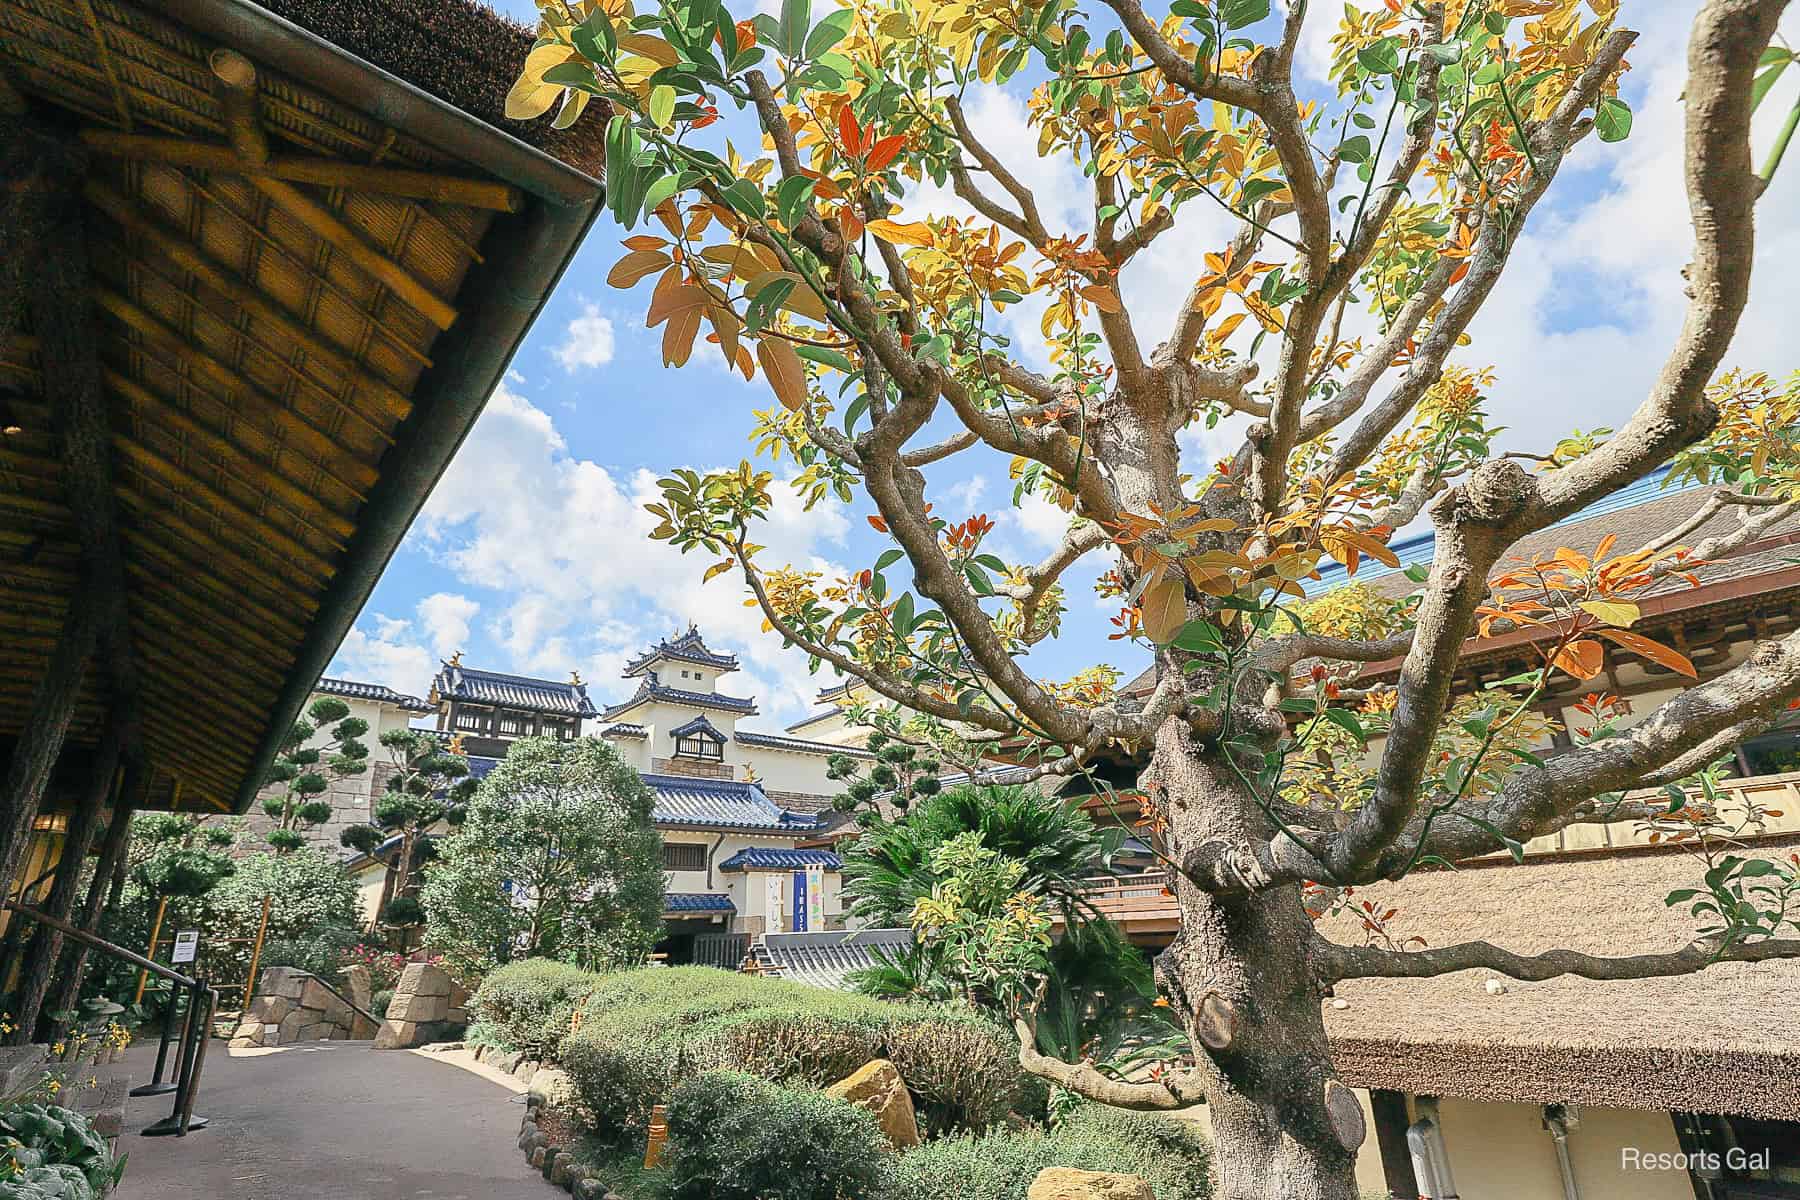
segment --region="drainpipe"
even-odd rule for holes
[[[1581,1200],[1573,1169],[1568,1144],[1569,1130],[1578,1124],[1578,1118],[1561,1104],[1550,1104],[1543,1107],[1543,1122],[1555,1145],[1562,1182],[1565,1200]]]
[[[1421,1200],[1458,1200],[1447,1151],[1438,1118],[1438,1105],[1436,1097],[1417,1097],[1416,1106],[1420,1118],[1407,1128],[1406,1139]]]

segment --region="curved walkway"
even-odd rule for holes
[[[367,1043],[315,1043],[272,1050],[228,1053],[223,1041],[209,1046],[197,1112],[212,1118],[210,1126],[185,1137],[144,1138],[138,1131],[169,1112],[171,1096],[131,1099],[118,1149],[131,1157],[115,1200],[536,1200],[552,1200],[561,1193],[528,1168],[515,1148],[523,1101],[512,1101],[516,1090],[433,1057],[405,1051],[376,1051]],[[150,1079],[156,1046],[136,1046],[126,1057],[136,1084]]]

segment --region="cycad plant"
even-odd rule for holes
[[[281,791],[263,798],[263,811],[279,823],[267,836],[267,841],[278,853],[292,852],[305,843],[301,830],[329,821],[334,808],[326,796],[334,779],[360,774],[367,769],[368,747],[358,739],[369,730],[368,722],[352,715],[347,704],[334,697],[319,697],[309,706],[306,718],[294,722],[265,778],[268,784],[281,785]],[[311,745],[316,733],[330,725],[330,741],[323,746]]]

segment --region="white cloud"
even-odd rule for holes
[[[615,344],[613,321],[601,314],[598,304],[584,303],[581,314],[569,323],[564,341],[553,350],[554,356],[567,372],[598,367],[608,363],[614,358]]]
[[[439,592],[426,596],[416,608],[433,652],[441,658],[448,657],[462,647],[469,638],[471,621],[480,610],[480,604],[461,594]]]
[[[648,644],[695,621],[713,644],[739,653],[746,672],[727,681],[733,691],[758,694],[764,710],[798,715],[810,701],[817,684],[806,672],[804,658],[761,630],[760,612],[746,607],[742,577],[729,572],[702,585],[700,577],[709,560],[699,553],[685,555],[649,536],[657,521],[643,507],[661,498],[654,473],[644,470],[620,476],[598,463],[572,455],[550,416],[512,388],[502,386],[494,395],[475,430],[428,502],[410,542],[456,573],[466,589],[490,588],[506,598],[489,631],[512,669],[559,677],[574,667],[595,684],[597,700],[626,689],[618,677],[621,665]],[[828,557],[850,529],[843,507],[826,501],[807,513],[791,489],[777,484],[773,512],[754,534],[766,567],[789,563],[834,575],[846,571]],[[457,610],[440,600],[432,614],[447,621]]]

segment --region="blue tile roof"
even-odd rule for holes
[[[575,681],[560,682],[470,668],[446,661],[432,683],[433,697],[537,712],[586,717],[598,716],[598,712],[587,694],[585,685]]]
[[[413,695],[401,693],[384,685],[326,677],[319,679],[313,690],[316,693],[393,705],[413,712],[424,713],[433,711],[433,705]]]
[[[714,652],[707,648],[697,628],[691,625],[687,632],[673,639],[662,639],[653,647],[627,666],[624,673],[627,677],[637,674],[662,659],[670,659],[714,667],[726,672],[738,670],[739,662],[734,655]]]
[[[465,757],[469,767],[470,775],[477,780],[484,779],[496,768],[501,760],[496,757],[490,757],[469,755]]]
[[[711,893],[666,893],[664,911],[668,913],[736,913],[736,906],[729,896]]]
[[[770,870],[799,870],[811,867],[821,867],[829,871],[842,871],[842,861],[837,854],[824,850],[752,847],[740,850],[720,864],[721,871]]]
[[[804,834],[818,831],[822,821],[815,815],[787,811],[770,800],[756,784],[745,781],[708,779],[650,774],[643,774],[642,779],[656,794],[654,818],[658,824],[678,826]]]
[[[701,693],[661,685],[656,672],[651,671],[642,679],[636,692],[623,702],[608,707],[603,714],[610,720],[648,701],[655,700],[727,711],[743,715],[754,715],[756,711],[754,699],[739,698],[716,693]]]
[[[1665,484],[1670,469],[1665,465],[1644,478],[1597,500],[1590,505],[1547,527],[1552,529],[1601,517],[1643,504],[1664,495],[1673,495],[1701,485],[1691,479]],[[1390,568],[1365,557],[1356,578],[1357,582],[1366,582],[1398,573],[1411,566],[1431,563],[1435,547],[1435,531],[1428,530],[1391,541],[1389,547],[1400,561],[1400,568]],[[1319,564],[1319,572],[1325,585],[1335,587],[1349,580],[1343,565],[1328,559]]]
[[[732,738],[742,745],[795,752],[825,755],[842,754],[854,758],[874,758],[873,753],[862,747],[821,742],[798,738],[747,731],[735,731]]]
[[[710,721],[703,713],[671,731],[671,736],[676,738],[693,737],[704,737],[721,745],[728,739]]]

